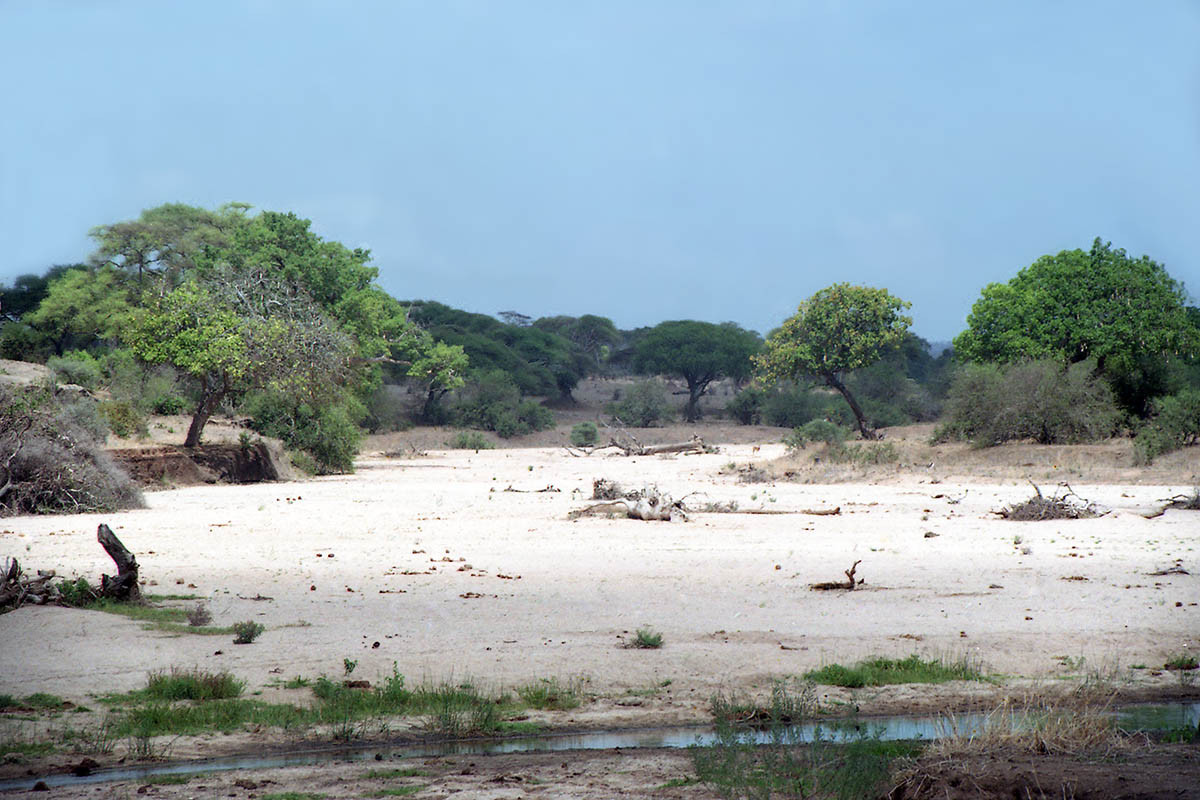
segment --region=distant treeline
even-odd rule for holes
[[[136,433],[150,413],[190,414],[186,444],[198,444],[208,418],[221,411],[245,415],[257,431],[284,439],[300,463],[318,472],[350,470],[363,431],[389,431],[420,423],[449,424],[517,435],[553,425],[552,408],[572,403],[578,382],[590,376],[636,376],[648,379],[617,398],[607,412],[625,425],[657,424],[677,412],[688,422],[716,412],[743,423],[798,427],[817,419],[853,428],[868,439],[881,427],[943,418],[939,435],[990,444],[1018,437],[1044,441],[1085,440],[1124,430],[1139,432],[1146,457],[1194,442],[1200,433],[1200,314],[1163,267],[1146,257],[1132,258],[1097,239],[1091,248],[1045,256],[1004,284],[985,286],[963,333],[936,357],[909,329],[908,304],[883,289],[836,284],[800,302],[796,313],[765,338],[736,324],[678,320],[626,331],[601,315],[530,317],[514,310],[480,315],[428,300],[398,300],[382,290],[369,252],[317,237],[305,218],[233,204],[211,210],[171,203],[90,231],[97,247],[86,263],[53,266],[41,275],[23,275],[0,289],[0,357],[47,363],[60,381],[103,390],[99,421],[117,433]],[[739,390],[722,410],[701,401],[723,379]],[[672,377],[685,387],[686,400],[676,409],[654,377]],[[1088,424],[1061,420],[1086,411]]]

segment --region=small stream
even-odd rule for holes
[[[152,775],[195,774],[244,769],[265,769],[339,761],[424,758],[454,755],[484,755],[622,749],[674,748],[713,744],[716,735],[712,725],[688,726],[464,740],[391,746],[383,744],[315,748],[265,756],[251,755],[159,763],[96,770],[89,775],[55,774],[0,781],[0,792],[30,789],[39,779],[49,787],[72,786],[109,782],[142,780]],[[819,721],[798,726],[788,731],[790,741],[812,741],[819,730],[822,739],[835,742],[855,738],[865,732],[885,740],[934,740],[952,733],[966,736],[981,730],[990,716],[985,713],[943,715],[871,717]],[[1153,731],[1200,725],[1200,702],[1127,706],[1116,711],[1119,726],[1126,731]],[[770,739],[766,731],[759,734],[763,743]]]

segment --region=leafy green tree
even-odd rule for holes
[[[197,446],[208,420],[226,398],[261,388],[287,392],[298,402],[309,400],[315,407],[336,398],[338,382],[344,380],[352,352],[350,339],[339,331],[310,299],[259,273],[247,274],[230,272],[202,283],[193,278],[170,292],[151,308],[139,314],[126,333],[127,342],[138,356],[149,363],[169,363],[197,381],[199,398],[184,445]]]
[[[686,421],[693,422],[700,418],[698,403],[712,381],[724,377],[743,379],[749,376],[752,370],[751,358],[762,347],[758,334],[743,329],[733,323],[714,324],[700,321],[684,320],[663,322],[651,329],[636,347],[635,367],[640,373],[678,376],[687,382],[689,397],[685,412]]]
[[[587,314],[580,317],[560,316],[540,318],[533,323],[534,327],[561,336],[571,342],[574,347],[583,354],[587,361],[587,367],[590,373],[598,372],[607,358],[611,348],[621,341],[621,335],[611,320],[605,317]]]
[[[1097,238],[1090,251],[1072,250],[1040,258],[1007,283],[986,285],[968,317],[968,328],[953,341],[957,357],[968,361],[1009,363],[1026,358],[1056,358],[1068,364],[1095,358],[1098,369],[1110,382],[1121,403],[1131,411],[1144,415],[1150,398],[1165,391],[1170,360],[1194,358],[1200,349],[1200,333],[1189,319],[1183,287],[1159,264],[1144,256],[1135,259]]]
[[[469,360],[462,347],[435,341],[425,333],[429,340],[418,347],[407,375],[420,381],[425,390],[425,398],[421,414],[423,421],[432,422],[438,418],[437,407],[442,397],[449,392],[462,386]]]
[[[228,246],[233,232],[246,223],[246,204],[227,204],[214,211],[172,202],[143,211],[139,218],[93,228],[90,234],[98,245],[90,260],[95,265],[109,265],[122,271],[138,292],[157,287],[160,296],[181,282],[210,249]]]
[[[874,439],[877,433],[867,425],[863,411],[843,379],[844,373],[869,366],[901,344],[912,320],[901,312],[911,305],[891,295],[887,290],[840,283],[821,290],[799,306],[798,311],[767,339],[764,351],[756,360],[763,377],[775,380],[814,378],[840,393],[851,409],[863,438]]]
[[[125,292],[121,290],[118,273],[110,265],[94,269],[71,269],[49,283],[48,292],[36,309],[25,314],[24,321],[47,337],[52,342],[56,355],[61,355],[70,343],[78,347],[87,347],[101,340],[116,338],[131,311]]]

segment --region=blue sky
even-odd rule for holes
[[[677,318],[734,321],[763,332],[779,324],[805,297],[836,281],[886,287],[913,304],[914,330],[933,341],[955,336],[984,284],[1008,279],[1040,255],[1088,245],[1097,236],[1161,262],[1195,294],[1200,289],[1200,1],[897,2],[660,0],[307,2],[278,0],[151,2],[0,1],[0,281],[87,257],[90,228],[169,201],[208,207],[234,200],[309,217],[322,236],[372,249],[385,288],[400,299],[425,298],[484,313],[513,309],[532,315],[598,313],[627,328]]]

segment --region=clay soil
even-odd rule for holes
[[[764,697],[775,680],[872,655],[968,658],[993,677],[992,681],[850,691],[822,686],[821,703],[866,714],[992,707],[1007,695],[1103,682],[1130,700],[1197,695],[1176,673],[1161,669],[1168,658],[1200,649],[1200,524],[1196,512],[1172,511],[1148,520],[1164,498],[1191,492],[1200,474],[1200,452],[1186,450],[1147,470],[1133,467],[1127,441],[1077,448],[929,446],[927,428],[891,431],[899,461],[867,469],[824,463],[816,452],[787,455],[776,430],[711,423],[638,432],[645,442],[705,437],[720,453],[671,457],[573,456],[563,449],[572,422],[596,413],[569,409],[558,428],[488,452],[444,450],[450,432],[424,429],[372,439],[354,475],[236,486],[208,484],[147,492],[148,509],[113,514],[0,519],[0,555],[18,556],[25,567],[96,579],[111,566],[95,539],[97,524],[108,523],[139,559],[147,593],[203,598],[221,626],[249,618],[267,627],[253,645],[235,647],[227,637],[164,634],[119,616],[62,608],[26,607],[0,617],[0,694],[47,692],[95,709],[97,695],[141,688],[149,671],[194,667],[233,672],[262,700],[304,703],[310,690],[281,687],[291,677],[343,676],[343,659],[358,661],[354,677],[376,681],[398,669],[411,682],[454,680],[502,692],[549,677],[578,683],[586,699],[575,711],[530,714],[553,729],[599,729],[706,722],[715,691]],[[711,789],[687,782],[693,771],[684,751],[444,758],[414,765],[427,775],[403,780],[366,779],[364,763],[233,772],[139,790],[154,797],[255,796],[291,791],[356,798],[406,783],[422,785],[414,797],[710,797]],[[1170,783],[1164,774],[1197,775],[1195,746],[1146,752],[1119,762],[1011,755],[928,769],[931,796],[1013,796],[1014,787],[1043,786],[1027,796],[1057,796],[1078,775],[1074,797],[1197,796],[1200,781]],[[740,511],[840,510],[837,515],[696,513],[689,522],[653,523],[601,517],[570,520],[601,476],[635,489],[652,484],[694,506],[735,501]],[[1050,492],[1062,481],[1107,513],[1094,519],[1017,523],[993,513],[1031,496],[1031,479]],[[163,741],[176,759],[295,744],[277,731]],[[0,715],[0,742],[54,728],[64,717]],[[61,753],[40,761],[16,759],[0,768],[0,778],[68,767],[81,756]],[[133,796],[140,783],[54,790],[63,797]],[[810,584],[838,579],[855,560],[865,584],[854,591],[811,591]],[[623,647],[639,626],[651,626],[665,637],[658,651]],[[105,767],[125,755],[122,744],[98,761]]]

